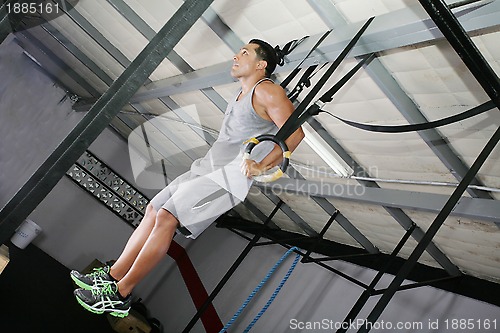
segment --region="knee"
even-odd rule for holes
[[[145,215],[148,216],[152,215],[156,215],[157,212],[153,205],[150,203],[148,203],[148,205],[146,207]]]
[[[156,216],[157,226],[162,226],[170,228],[177,228],[179,224],[179,222],[175,216],[173,215],[168,211],[164,209],[160,209],[157,213]]]

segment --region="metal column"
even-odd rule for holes
[[[186,0],[177,11],[130,65],[93,106],[86,115],[74,129],[59,145],[24,185],[0,212],[0,244],[8,240],[14,231],[21,223],[27,217],[52,189],[68,169],[108,125],[121,109],[138,90],[162,61],[210,5],[214,0]]]

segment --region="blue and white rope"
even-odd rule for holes
[[[219,333],[223,333],[233,324],[249,303],[252,299],[260,290],[270,278],[275,271],[280,265],[290,254],[296,250],[300,250],[296,247],[292,247],[281,257],[255,289],[252,292],[243,303],[233,316],[228,322],[221,330]],[[245,333],[250,331],[251,329],[264,313],[274,300],[291,274],[295,268],[301,255],[297,253],[294,261],[286,274],[266,304],[247,327],[244,332]]]

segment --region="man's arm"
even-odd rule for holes
[[[265,83],[257,86],[255,90],[253,103],[257,113],[263,117],[275,123],[280,129],[294,111],[294,106],[288,98],[283,88],[278,85],[271,83]],[[277,146],[259,163],[252,160],[246,160],[242,168],[242,172],[249,177],[258,175],[281,163],[283,156],[280,148]],[[292,153],[304,137],[304,133],[300,127],[284,141]]]

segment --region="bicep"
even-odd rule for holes
[[[294,111],[294,107],[290,100],[283,93],[283,99],[272,108],[268,112],[268,114],[275,124],[280,128],[284,125]],[[294,151],[304,137],[304,134],[301,127],[300,127],[289,135],[285,140],[286,144],[287,144],[290,151]]]
[[[271,120],[272,120],[280,129],[294,111],[294,106],[283,91],[274,94],[269,100],[266,106],[266,111]]]

